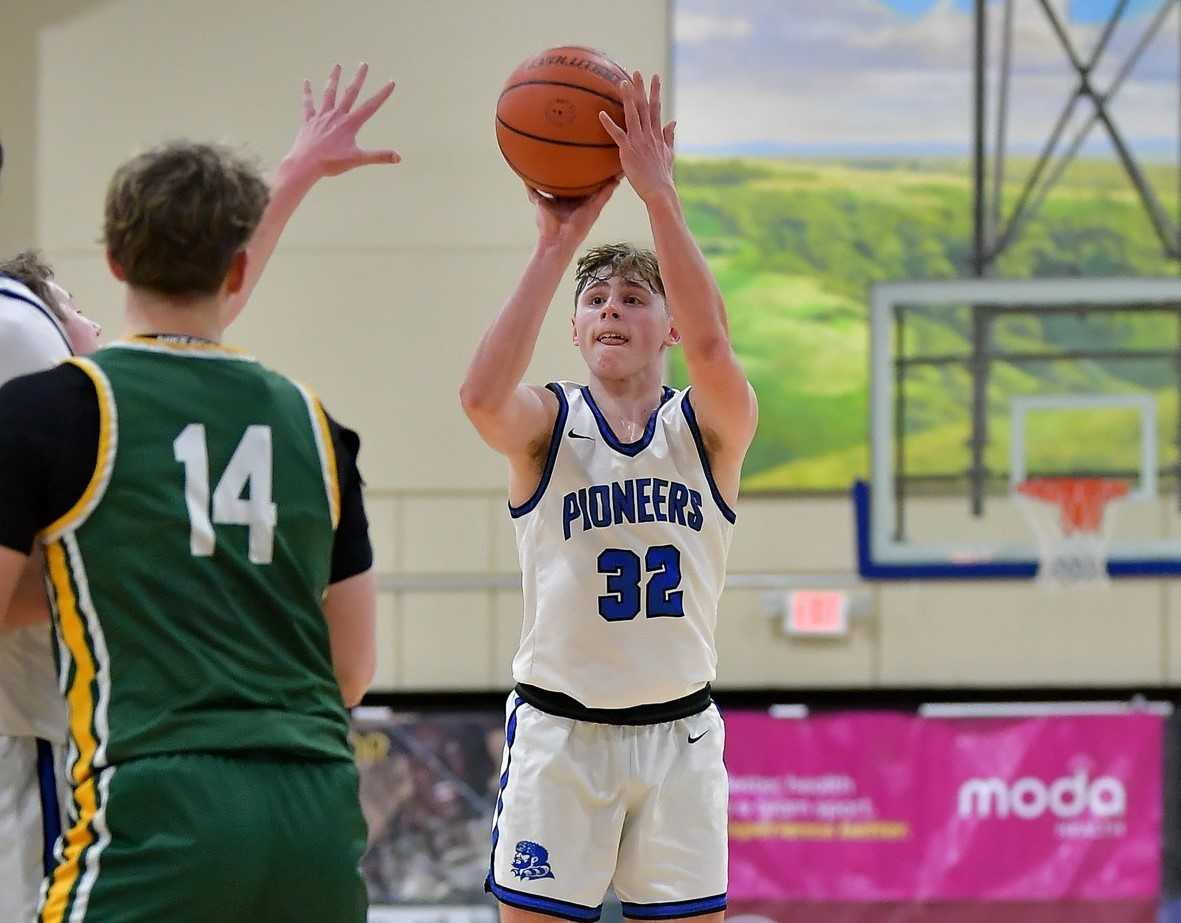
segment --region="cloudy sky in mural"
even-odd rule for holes
[[[971,0],[675,0],[674,73],[679,146],[686,152],[729,154],[907,154],[968,152],[971,133],[973,18]],[[1010,142],[1016,152],[1038,151],[1074,88],[1077,77],[1037,0],[1015,0]],[[1112,110],[1116,121],[1142,155],[1172,157],[1177,151],[1178,65],[1178,11],[1173,3],[1160,31],[1120,89]],[[1106,89],[1166,0],[1131,0],[1096,70],[1096,85]],[[1079,56],[1088,56],[1117,0],[1050,0],[1066,21]],[[1003,1],[988,0],[990,59],[999,58]],[[1095,130],[1086,152],[1104,155],[1111,150],[1100,130]],[[1073,125],[1091,116],[1091,105],[1083,102]]]

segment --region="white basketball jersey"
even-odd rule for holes
[[[51,628],[47,625],[36,625],[0,635],[0,736],[32,736],[63,743],[66,735],[65,701],[58,689],[51,643]],[[64,332],[50,310],[25,286],[6,276],[0,276],[0,384],[18,376],[44,370],[70,355],[71,351]]]
[[[714,639],[718,602],[723,586],[735,515],[716,489],[692,408],[689,390],[677,392],[667,388],[641,439],[627,444],[617,439],[586,387],[564,382],[548,385],[561,405],[541,481],[534,495],[520,507],[511,507],[523,575],[524,617],[521,644],[513,663],[514,680],[570,696],[589,708],[625,708],[671,701],[698,691],[715,678],[716,654]]]

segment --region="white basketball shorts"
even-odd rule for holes
[[[55,864],[54,847],[61,833],[64,796],[63,748],[33,737],[0,737],[0,844],[4,844],[0,851],[0,920],[25,922],[34,920],[42,880]]]
[[[536,709],[514,693],[509,696],[500,792],[494,819],[491,870],[485,887],[506,905],[576,921],[598,921],[606,890],[613,885],[627,918],[657,920],[717,912],[726,908],[728,780],[723,763],[724,724],[715,705],[689,717],[658,724],[628,725],[601,724],[561,717]]]

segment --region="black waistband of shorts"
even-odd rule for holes
[[[515,687],[517,695],[528,704],[541,711],[560,717],[594,723],[618,725],[646,725],[670,722],[695,715],[707,709],[712,703],[712,690],[708,683],[702,689],[676,700],[617,709],[587,707],[570,696],[519,682]]]

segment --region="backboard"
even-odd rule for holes
[[[1129,486],[1110,535],[1108,574],[1113,577],[1181,574],[1181,517],[1177,487],[1179,430],[1178,394],[1181,383],[1181,279],[1111,278],[980,279],[885,283],[874,286],[871,299],[871,480],[854,486],[860,573],[868,579],[944,579],[1030,578],[1038,572],[1036,542],[1013,498],[1017,485],[1030,477],[1107,477]]]

